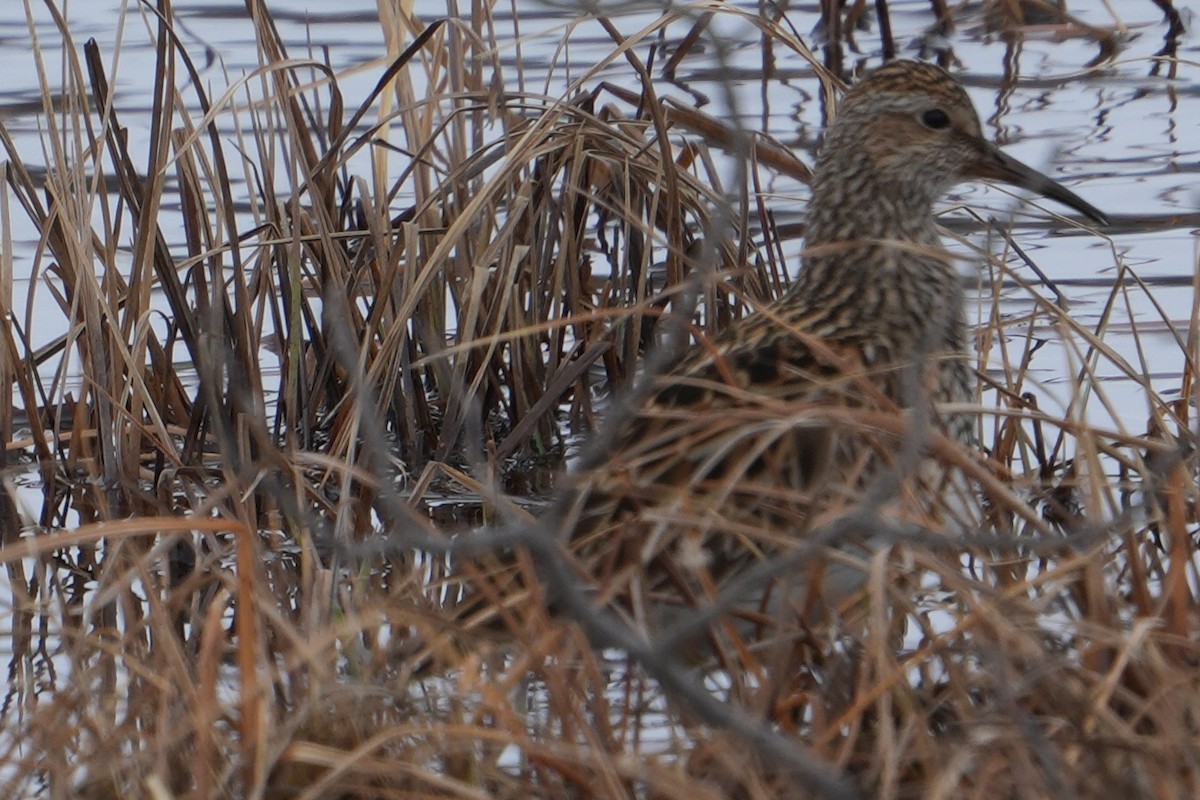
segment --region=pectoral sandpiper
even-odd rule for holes
[[[663,607],[685,608],[717,598],[727,580],[755,560],[785,552],[815,526],[850,508],[856,494],[899,448],[903,437],[877,421],[911,419],[913,409],[931,409],[932,429],[969,441],[969,422],[937,410],[949,402],[969,402],[976,392],[961,276],[939,239],[932,207],[954,184],[980,178],[1008,183],[1070,206],[1100,224],[1104,215],[1058,183],[1005,154],[984,138],[980,121],[962,85],[945,70],[923,63],[897,60],[869,73],[846,94],[824,138],[814,172],[803,263],[796,282],[783,297],[732,325],[720,337],[702,343],[669,372],[648,378],[643,399],[626,419],[611,425],[605,456],[574,475],[559,523],[599,596],[651,630],[664,624]],[[749,605],[763,613],[765,587]],[[936,492],[928,483],[914,491]]]

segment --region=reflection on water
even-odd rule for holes
[[[1097,407],[1142,432],[1147,414],[1143,388],[1130,374],[1144,373],[1165,398],[1177,397],[1193,306],[1200,132],[1186,105],[1198,88],[1196,68],[1181,64],[1164,69],[1150,59],[1171,43],[1172,24],[1147,0],[1092,3],[1044,17],[1033,5],[1020,36],[983,13],[963,13],[951,26],[931,18],[928,2],[888,3],[891,38],[899,56],[935,58],[952,66],[963,78],[991,134],[1014,156],[1056,177],[1115,220],[1105,238],[1081,233],[1055,216],[1062,208],[1040,207],[990,186],[963,185],[945,205],[945,220],[977,304],[976,317],[984,329],[998,297],[997,315],[1019,321],[1004,332],[1016,341],[1028,334],[1040,352],[1023,388],[1042,409],[1072,402],[1080,354],[1062,341],[1062,321],[1046,316],[1040,299],[1071,311],[1073,323],[1112,349],[1093,382],[1107,395]],[[752,20],[764,4],[733,3],[748,15],[720,14],[692,42],[690,18],[674,23],[665,38],[636,44],[630,51],[657,77],[655,89],[721,122],[764,132],[809,161],[819,138],[826,109],[811,65],[779,41],[764,42]],[[518,39],[510,6],[493,10],[502,45],[492,56],[504,68],[506,93],[570,98],[601,85],[637,86],[630,60],[612,57],[614,35],[596,22],[580,22],[530,0],[517,0]],[[388,66],[375,0],[317,4],[309,0],[276,0],[269,4],[292,57],[332,65],[344,108],[356,109]],[[77,43],[93,36],[109,66],[130,151],[144,164],[149,144],[155,52],[137,7],[114,0],[71,5],[70,28]],[[209,97],[216,98],[260,63],[243,5],[180,1],[178,29]],[[0,4],[0,69],[5,70],[4,124],[36,172],[46,123],[21,3]],[[17,213],[12,226],[18,291],[35,294],[20,323],[35,349],[63,336],[66,323],[50,292],[40,290],[48,268],[33,263],[40,244],[33,227]],[[750,229],[773,232],[788,263],[795,264],[802,245],[807,189],[801,179],[764,170],[762,214]],[[448,471],[438,479],[414,476],[430,518],[447,529],[481,524],[484,491]],[[308,542],[263,535],[269,597],[301,597],[295,582],[314,573]],[[167,563],[173,580],[210,579],[186,560],[205,556],[224,567],[241,564],[240,541],[223,530],[175,553],[145,555],[145,564]],[[505,450],[503,440],[491,454],[509,470],[496,478],[501,490],[524,499],[546,495],[556,463]],[[59,569],[69,579],[65,607],[84,608],[104,576],[104,559],[80,546],[39,575]],[[879,61],[882,21],[867,13],[851,47],[823,51],[829,62],[848,68]],[[839,39],[818,28],[815,5],[788,9],[788,25],[808,41]],[[59,69],[59,33],[40,7],[36,32],[47,69]],[[359,489],[325,479],[304,500],[329,511]],[[396,588],[413,575],[400,559],[356,579]],[[618,36],[633,37],[658,15],[653,9],[613,17]],[[70,428],[75,406],[63,401],[75,387],[58,384],[46,405],[61,406],[60,427]],[[991,375],[1000,375],[1007,341],[1000,335],[983,343]],[[164,236],[180,253],[185,251],[177,214],[164,214]],[[246,120],[226,112],[216,117],[223,136],[234,142]],[[737,204],[736,166],[728,157],[714,166]],[[426,21],[446,12],[447,3],[419,0],[416,10]],[[270,508],[258,530],[295,531]],[[194,483],[218,496],[223,479],[215,468]],[[111,487],[81,469],[79,483],[99,494]],[[357,535],[380,523],[366,500]],[[180,97],[194,104],[196,95],[183,70],[178,75]],[[599,98],[626,115],[630,108],[609,91]],[[251,231],[257,223],[245,203],[238,224]],[[225,589],[214,582],[200,594],[206,604]],[[119,242],[119,263],[132,263],[130,242]],[[987,254],[1011,266],[1011,272],[985,266]],[[445,560],[428,558],[429,575],[439,575]],[[246,198],[252,192],[235,178],[231,191]],[[51,358],[40,368],[49,379],[59,367]],[[412,197],[399,195],[392,210],[405,210]],[[141,474],[171,471],[161,460]],[[71,519],[52,519],[46,525],[70,529]],[[222,627],[220,606],[207,624]],[[1111,368],[1123,358],[1130,372]],[[362,160],[353,169],[370,174]]]
[[[1070,20],[1031,19],[1021,38],[996,30],[982,14],[960,14],[952,30],[935,23],[925,2],[890,2],[888,22],[901,57],[932,57],[954,64],[996,139],[1013,154],[1064,181],[1113,218],[1112,245],[1129,269],[1146,280],[1161,310],[1137,293],[1129,295],[1136,317],[1148,325],[1187,327],[1193,267],[1192,229],[1199,223],[1194,177],[1200,162],[1200,130],[1187,116],[1186,99],[1198,91],[1196,68],[1181,63],[1171,80],[1150,59],[1161,51],[1172,26],[1151,2],[1126,0],[1111,4],[1075,3]],[[660,89],[718,118],[767,132],[808,159],[821,129],[823,108],[809,64],[775,42],[767,49],[750,21],[723,14],[710,26],[723,37],[718,44],[704,38],[689,50]],[[614,60],[596,69],[596,61],[611,54],[612,37],[595,23],[575,21],[532,0],[516,4],[523,38],[495,55],[523,91],[556,95],[609,80],[629,86],[634,77],[626,60]],[[991,188],[965,185],[948,205],[947,225],[980,229],[956,209],[965,202],[976,214],[1012,220],[1014,234],[1049,281],[1068,293],[1079,322],[1094,324],[1112,261],[1104,243],[1054,235],[1045,216]],[[270,3],[292,57],[327,59],[340,73],[339,85],[349,109],[366,94],[386,65],[375,0],[344,2],[335,11],[309,0]],[[138,114],[148,115],[154,50],[136,11],[120,17],[121,2],[72,4],[69,21],[76,43],[94,36],[108,60],[120,43],[116,97],[135,152],[146,145]],[[184,44],[209,60],[198,65],[211,93],[259,64],[242,4],[177,4]],[[21,4],[6,4],[0,11],[0,68],[6,76],[4,120],[35,164],[41,147],[34,136],[40,102]],[[782,177],[765,188],[776,227],[800,231],[806,189]],[[879,21],[867,14],[855,38],[860,52],[840,54],[845,66],[872,63],[879,47]],[[800,35],[820,38],[815,5],[788,9],[788,22]],[[56,68],[57,33],[45,13],[35,9],[45,65]],[[32,339],[42,343],[61,333],[61,318],[51,309],[33,316]],[[14,226],[18,270],[27,270],[34,237],[19,217]],[[626,37],[657,16],[655,12],[627,13],[623,4],[614,24]],[[665,61],[690,30],[686,20],[675,25],[657,58]],[[1120,60],[1087,75],[1081,71],[1116,42],[1120,47]],[[445,15],[447,5],[437,0],[421,0],[416,13],[426,21]],[[502,38],[513,12],[506,6],[493,11]],[[1122,351],[1127,345],[1115,331],[1108,342]],[[757,14],[757,3],[740,4],[748,15]],[[793,237],[793,257],[802,240]],[[558,47],[568,33],[570,47]]]
[[[935,58],[957,70],[993,135],[1010,153],[1061,180],[1110,216],[1109,240],[1077,235],[1054,220],[1057,208],[1037,209],[997,188],[967,184],[946,202],[945,225],[963,240],[964,269],[984,318],[996,291],[1004,314],[1018,319],[1032,311],[1029,293],[1007,278],[997,281],[981,270],[977,248],[1005,257],[1020,278],[1070,310],[1077,324],[1103,334],[1106,345],[1131,364],[1141,363],[1165,397],[1179,392],[1179,354],[1193,309],[1194,229],[1200,223],[1194,177],[1200,162],[1200,133],[1181,102],[1198,92],[1197,69],[1182,63],[1165,72],[1152,58],[1170,44],[1175,22],[1144,0],[1126,0],[1112,4],[1078,4],[1069,17],[1030,18],[1020,32],[1002,30],[983,13],[963,12],[951,27],[932,19],[926,2],[891,2],[886,21],[899,56]],[[765,40],[752,23],[759,4],[743,2],[744,18],[730,12],[710,19],[695,41],[689,38],[694,20],[682,19],[665,36],[634,48],[659,76],[659,91],[720,121],[767,133],[809,162],[827,111],[809,63],[777,41]],[[493,10],[502,45],[494,56],[512,83],[506,90],[565,97],[603,82],[632,86],[637,79],[628,60],[611,58],[614,36],[595,21],[578,21],[553,8],[527,0],[516,5],[521,37],[511,35],[513,12],[507,7]],[[343,3],[335,10],[304,0],[271,3],[272,12],[294,59],[326,61],[336,70],[345,108],[356,108],[388,64],[374,0]],[[115,1],[72,5],[68,24],[77,44],[92,36],[112,65],[117,101],[133,153],[148,149],[154,46],[138,13]],[[179,31],[211,98],[259,65],[255,42],[243,5],[178,4]],[[41,101],[22,7],[12,3],[0,8],[0,67],[6,74],[4,122],[35,171],[41,156]],[[801,181],[780,175],[761,187],[772,227],[793,266],[801,246],[807,189]],[[22,322],[35,348],[62,337],[66,323],[46,292],[37,292]],[[825,61],[852,68],[879,60],[881,20],[867,14],[855,36],[857,51],[824,49]],[[18,214],[12,224],[18,292],[26,292],[38,237]],[[1142,425],[1141,387],[1125,375],[1107,375],[1117,408],[1134,408],[1131,426]],[[837,41],[819,28],[815,6],[787,9],[787,24],[807,41]],[[59,33],[45,12],[34,9],[43,66],[58,69]],[[1071,372],[1065,360],[1044,357],[1036,371],[1050,397]],[[623,6],[613,21],[621,36],[634,36],[658,14]],[[422,0],[416,14],[427,21],[445,15],[446,3]],[[1127,313],[1114,324],[1107,312],[1118,293]],[[1115,49],[1121,56],[1090,73],[1084,68]],[[1032,336],[1054,338],[1051,328],[1031,317]],[[228,113],[217,119],[231,139],[237,132]],[[179,72],[180,94],[193,103],[185,72]],[[182,242],[182,230],[169,226],[164,233],[174,243]],[[1156,347],[1140,352],[1134,328]],[[726,178],[736,175],[732,162],[716,166]],[[40,369],[48,377],[59,367],[52,357]],[[546,489],[539,476],[527,492]]]

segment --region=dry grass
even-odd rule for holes
[[[391,52],[376,91],[359,109],[344,109],[336,73],[283,48],[265,11],[252,17],[264,67],[216,98],[163,22],[149,151],[129,152],[107,65],[111,54],[70,46],[64,87],[44,85],[46,175],[34,174],[4,128],[8,193],[40,231],[27,309],[13,308],[11,258],[4,258],[6,410],[25,408],[30,430],[7,446],[5,463],[40,478],[42,504],[22,523],[12,492],[4,493],[2,561],[12,590],[9,678],[0,743],[0,794],[11,797],[690,797],[1194,797],[1200,790],[1195,558],[1198,312],[1167,354],[1143,337],[1126,300],[1145,289],[1118,257],[1109,307],[1098,329],[1083,328],[1022,270],[1006,242],[987,258],[979,347],[992,380],[976,408],[987,454],[932,440],[935,456],[985,491],[986,532],[945,537],[946,507],[913,521],[861,503],[814,532],[813,544],[766,564],[764,577],[857,558],[858,591],[804,633],[787,669],[746,649],[703,678],[662,642],[648,643],[614,615],[576,605],[572,622],[549,614],[543,593],[574,581],[538,511],[568,446],[600,423],[594,399],[669,359],[664,313],[689,318],[694,335],[711,334],[787,284],[783,241],[758,190],[776,172],[805,176],[789,152],[678,103],[660,101],[658,70],[642,61],[660,26],[625,41],[613,26],[610,61],[625,60],[642,85],[632,93],[585,74],[562,96],[541,96],[496,61],[500,24],[479,1],[463,17],[408,31],[402,19],[382,19]],[[1128,364],[1106,342],[1107,327],[1124,323],[1157,363],[1178,364],[1179,385],[1153,386],[1145,363]],[[1146,428],[1127,431],[1099,376],[1117,373],[1144,390]],[[866,555],[836,548],[843,525],[869,519],[891,546]],[[764,47],[816,62],[782,19],[760,18]],[[1036,375],[1061,373],[1063,360],[1077,379],[1064,408],[1050,408]],[[30,343],[32,316],[58,308],[65,333],[51,344]],[[725,186],[711,146],[727,150],[746,173]],[[702,16],[667,70],[709,35]],[[1002,314],[1001,295],[1025,297],[1026,316]],[[504,591],[515,568],[526,590]]]

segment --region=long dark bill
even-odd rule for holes
[[[989,145],[987,151],[973,172],[972,177],[1002,181],[1009,184],[1035,192],[1044,197],[1061,203],[1078,211],[1099,225],[1109,225],[1107,216],[1059,183],[1010,156],[993,145]]]

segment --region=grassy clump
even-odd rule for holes
[[[1196,528],[1195,323],[1179,335],[1178,397],[1165,399],[1142,364],[1129,364],[1104,339],[1137,278],[1120,260],[1101,327],[1086,329],[1000,257],[987,256],[986,295],[1025,297],[1027,315],[1003,314],[999,298],[982,306],[980,365],[993,379],[976,407],[986,454],[940,442],[934,456],[985,489],[988,535],[937,537],[953,510],[921,497],[920,516],[875,516],[893,546],[873,555],[833,552],[866,575],[850,603],[797,635],[788,670],[755,651],[734,651],[705,685],[675,654],[602,614],[570,623],[547,612],[542,581],[553,535],[528,507],[547,495],[566,449],[600,423],[595,398],[666,362],[683,319],[700,338],[784,289],[789,234],[775,225],[761,188],[779,171],[803,180],[803,166],[778,146],[668,99],[644,54],[668,18],[625,40],[610,23],[611,54],[562,93],[538,95],[497,62],[505,24],[478,2],[469,15],[421,27],[408,18],[381,19],[388,49],[377,88],[351,113],[328,66],[287,53],[264,9],[251,14],[263,68],[212,97],[167,20],[155,19],[158,60],[148,149],[131,151],[106,58],[93,43],[78,51],[64,22],[65,86],[44,85],[44,176],[3,128],[9,194],[38,230],[31,298],[22,317],[5,285],[7,406],[24,408],[30,431],[6,450],[38,475],[41,504],[23,524],[9,492],[3,554],[12,596],[10,681],[0,762],[6,796],[165,797],[879,797],[1192,796],[1196,784],[1193,536]],[[1114,371],[1142,389],[1148,426],[1128,432],[1100,377]],[[827,96],[836,83],[779,19],[759,17],[763,48],[809,59]],[[1051,409],[1035,378],[1047,359],[1046,339],[1077,379],[1062,409]],[[64,333],[47,344],[29,341],[34,315],[58,308]],[[636,91],[602,84],[600,69],[622,58],[642,81]],[[832,556],[820,548],[783,556],[775,570],[801,570]],[[708,32],[702,17],[664,69],[673,70]],[[726,185],[710,145],[731,152],[740,172]],[[490,532],[467,538],[461,529],[484,521]]]

